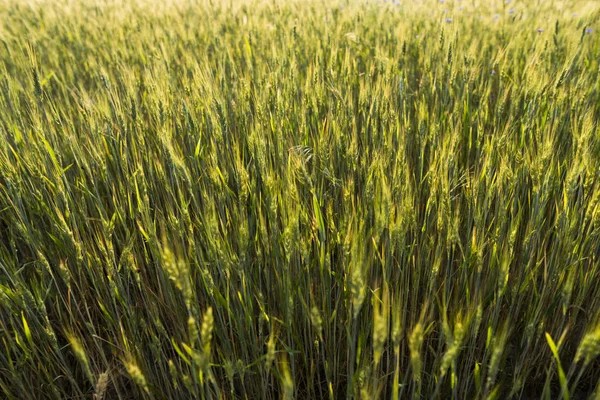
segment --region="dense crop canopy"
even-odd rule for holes
[[[34,1],[0,0],[0,392],[6,399],[185,399],[189,398],[422,399],[586,398],[600,388],[600,72],[599,4],[582,0],[344,1],[42,0]]]

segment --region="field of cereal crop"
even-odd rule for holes
[[[600,399],[600,2],[580,0],[368,0],[321,1],[313,0],[0,0],[0,398],[14,399]]]

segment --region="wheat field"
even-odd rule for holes
[[[0,0],[0,398],[18,399],[600,399],[600,2],[580,0],[319,1],[315,0]]]

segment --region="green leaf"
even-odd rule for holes
[[[557,363],[560,384],[564,400],[569,400],[569,393],[567,385],[567,381],[566,376],[562,367],[559,356],[557,347],[550,335],[546,331],[545,335],[549,346],[552,352]]]
[[[22,320],[24,328],[25,335],[29,344],[33,347],[34,345],[31,332],[28,324],[23,312],[22,313]]]

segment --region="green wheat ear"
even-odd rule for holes
[[[90,364],[89,360],[85,351],[80,341],[74,336],[70,336],[69,341],[74,354],[82,365],[85,372],[88,378],[88,379],[92,380],[93,376],[91,371]]]
[[[584,361],[584,365],[587,365],[593,360],[600,356],[600,325],[591,331],[585,334],[578,347],[577,352],[575,356],[575,362]]]
[[[143,389],[144,392],[149,393],[149,387],[146,379],[144,375],[138,365],[132,362],[130,362],[125,364],[126,371],[136,385]]]

